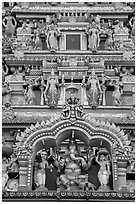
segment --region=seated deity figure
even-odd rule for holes
[[[101,104],[102,98],[102,92],[101,87],[99,83],[99,80],[96,75],[94,70],[93,70],[87,82],[88,83],[83,83],[83,86],[85,86],[87,90],[87,96],[89,105],[93,108],[95,108],[99,105]]]
[[[66,189],[67,190],[72,190],[72,185],[76,185],[79,188],[81,184],[81,178],[85,175],[81,175],[81,171],[85,169],[86,167],[86,161],[84,157],[80,156],[79,155],[77,145],[73,138],[72,138],[69,143],[69,145],[66,153],[64,157],[64,158],[61,159],[61,167],[64,168],[64,174],[60,175],[60,178],[59,178],[61,182]]]
[[[57,25],[55,25],[52,23],[51,25],[47,26],[46,33],[45,33],[47,36],[47,41],[46,39],[48,49],[52,52],[54,52],[58,50],[58,38],[61,34],[57,27]]]
[[[17,23],[14,17],[12,16],[11,15],[11,11],[8,9],[7,8],[6,15],[3,20],[3,25],[5,28],[5,35],[8,37],[13,37],[15,32],[15,28],[17,24]]]
[[[42,150],[40,156],[41,154],[41,160],[40,162],[36,162],[35,165],[35,182],[37,186],[37,191],[38,189],[41,190],[39,189],[46,190],[48,189],[45,187],[46,181],[46,172],[45,170],[47,166],[48,168],[47,153],[46,151]]]
[[[103,190],[101,191],[106,190],[110,190],[110,187],[108,185],[110,174],[111,174],[110,169],[110,164],[111,166],[108,153],[107,155],[104,155],[103,151],[101,154],[101,149],[97,154],[96,158],[96,162],[99,164],[100,168],[98,174],[98,178],[101,185],[98,190],[100,191]]]
[[[97,25],[95,21],[92,21],[92,25],[91,23],[90,26],[86,28],[86,34],[88,35],[88,39],[89,45],[88,43],[88,48],[93,51],[95,50],[96,51],[99,46],[100,42],[99,32],[100,32],[98,24]]]
[[[44,94],[45,99],[46,103],[51,107],[49,108],[53,108],[57,106],[60,95],[60,91],[59,89],[61,85],[59,85],[58,76],[55,75],[54,70],[52,70],[51,73],[52,74],[48,77],[47,82],[46,88],[43,94]]]

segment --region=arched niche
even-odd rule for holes
[[[70,138],[72,131],[75,131],[75,138],[81,140],[85,146],[91,146],[98,147],[103,141],[103,147],[105,147],[111,155],[112,159],[113,170],[112,169],[113,176],[114,190],[118,189],[122,186],[126,185],[126,176],[125,172],[126,166],[126,162],[128,161],[128,157],[125,156],[124,148],[129,142],[126,136],[120,129],[113,124],[106,122],[98,121],[89,117],[82,120],[78,120],[72,123],[71,121],[67,120],[62,120],[59,118],[54,117],[49,121],[46,122],[42,121],[41,124],[36,124],[35,126],[31,125],[29,129],[27,129],[22,135],[23,139],[24,139],[22,147],[23,147],[23,151],[20,148],[16,151],[20,152],[18,157],[20,165],[20,172],[23,165],[22,159],[24,161],[24,165],[26,165],[26,174],[27,180],[26,184],[22,184],[30,190],[32,189],[32,184],[33,168],[33,163],[37,152],[41,149],[52,147],[59,147],[62,141]],[[118,150],[118,146],[122,153],[122,156],[116,158],[116,151]],[[22,189],[22,185],[20,182],[20,189]],[[124,173],[123,170],[123,163],[124,165]],[[122,176],[122,183],[121,180],[121,174]],[[116,147],[114,150],[114,145]],[[118,171],[119,168],[120,174]],[[21,173],[20,176],[21,178]]]

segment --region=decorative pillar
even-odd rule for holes
[[[30,190],[30,187],[29,189],[27,184],[28,178],[28,162],[29,164],[28,159],[28,157],[26,156],[19,156],[19,160],[18,158],[19,164],[19,168],[20,166],[19,171],[19,191],[25,191]]]
[[[82,87],[81,85],[81,104],[84,105],[88,105],[88,99],[87,101],[86,91],[85,87]]]
[[[135,86],[133,86],[132,89],[132,105],[135,105]]]
[[[117,168],[118,174],[118,189],[117,190],[119,191],[126,192],[127,190],[126,178],[127,164],[127,159],[126,161],[121,159],[119,160],[118,161],[118,170]]]
[[[58,103],[58,105],[64,105],[65,103],[65,87],[63,85],[61,88],[61,92],[60,97]]]
[[[87,50],[87,38],[85,33],[84,33],[82,34],[81,35],[81,39],[82,37],[81,42],[82,42],[81,45],[81,50]]]
[[[44,96],[43,98],[44,87],[42,86],[40,86],[41,94],[41,98],[40,105],[44,105]]]
[[[102,88],[103,92],[103,96],[102,105],[105,106],[106,106],[106,95],[105,97],[106,89],[106,88],[103,84]]]
[[[62,33],[61,37],[59,39],[59,50],[66,50],[66,35]]]

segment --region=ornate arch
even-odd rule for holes
[[[94,118],[87,114],[84,115],[81,120],[77,120],[73,122],[69,120],[62,119],[61,114],[60,116],[55,114],[50,120],[44,121],[40,123],[37,122],[36,125],[32,125],[23,132],[22,133],[22,139],[21,144],[17,149],[17,151],[20,151],[24,149],[32,149],[37,142],[43,139],[45,139],[49,138],[55,140],[57,140],[61,133],[62,132],[71,128],[71,129],[78,130],[82,131],[86,136],[89,141],[94,138],[100,137],[109,142],[111,146],[118,146],[123,149],[124,147],[128,147],[130,143],[129,139],[128,141],[128,136],[126,135],[125,134],[123,130],[120,130],[120,127],[115,125],[116,124],[111,124],[107,121],[108,122],[98,120]]]
[[[116,127],[114,123],[112,125],[108,122],[97,120],[93,118],[88,114],[85,114],[80,118],[73,121],[68,119],[65,119],[60,115],[55,114],[50,120],[40,122],[39,124],[38,122],[34,125],[32,125],[24,131],[21,135],[22,138],[20,144],[15,149],[18,156],[20,167],[20,179],[21,183],[20,188],[22,190],[26,190],[26,188],[31,191],[33,172],[33,163],[35,155],[38,150],[38,143],[42,144],[48,140],[53,140],[56,145],[60,143],[62,139],[62,133],[68,130],[74,130],[82,132],[84,136],[81,140],[84,138],[90,146],[90,140],[100,138],[107,141],[112,149],[112,156],[114,171],[113,170],[114,185],[114,189],[120,189],[123,184],[123,178],[121,179],[121,175],[123,175],[123,166],[124,164],[124,186],[126,183],[126,164],[130,157],[130,142],[127,135],[125,135],[123,130],[120,130],[120,127]],[[118,168],[122,173],[122,174],[118,174]],[[122,182],[120,185],[119,183],[120,178]]]

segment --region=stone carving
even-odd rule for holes
[[[114,34],[124,34],[129,35],[129,29],[128,28],[123,26],[123,21],[121,21],[117,20],[118,23],[117,24],[114,29]]]
[[[6,189],[5,188],[9,177],[8,176],[8,167],[10,166],[9,161],[6,157],[3,157],[2,160],[2,190]]]
[[[85,86],[87,90],[87,96],[89,105],[93,108],[95,108],[99,105],[101,104],[102,98],[102,92],[101,87],[99,81],[99,80],[96,75],[94,69],[91,73],[91,75],[90,75],[88,80],[86,84],[84,80],[83,82],[83,86]]]
[[[129,24],[131,28],[131,37],[132,35],[134,39],[135,35],[135,16],[133,15],[129,21]]]
[[[93,20],[91,24],[88,26],[87,27],[85,31],[88,36],[88,48],[93,51],[96,51],[99,46],[100,42],[99,32],[100,34],[100,32],[98,24]]]
[[[109,178],[111,173],[110,170],[110,166],[109,153],[105,150],[101,149],[103,150],[100,150],[97,154],[96,158],[96,162],[99,164],[100,168],[98,174],[98,178],[101,185],[98,190],[99,191],[103,191],[110,190],[109,185],[108,187]]]
[[[32,79],[29,79],[27,86],[28,87],[24,90],[23,94],[24,93],[26,104],[33,105],[34,104],[35,94],[33,90],[34,84]]]
[[[121,98],[121,97],[123,93],[123,89],[122,91],[123,86],[122,82],[121,82],[117,79],[118,80],[114,80],[109,83],[109,85],[114,87],[114,90],[112,94],[113,102],[114,105],[122,105]]]
[[[69,145],[66,151],[64,158],[61,159],[60,164],[61,164],[60,167],[63,168],[65,167],[64,172],[64,174],[61,174],[59,178],[61,182],[60,183],[64,186],[66,190],[71,190],[74,188],[71,186],[75,185],[80,189],[84,190],[84,188],[86,185],[85,179],[88,180],[88,178],[86,178],[86,175],[81,175],[81,171],[84,169],[86,169],[86,165],[87,166],[85,158],[79,155],[78,150],[77,144],[73,137],[74,132],[72,132],[72,137],[69,143]],[[90,185],[88,186],[92,189],[96,188],[95,187],[93,184],[89,183]],[[88,181],[87,182],[88,184]]]
[[[58,25],[54,25],[52,22],[52,24],[47,26],[45,33],[47,36],[47,41],[46,39],[48,49],[52,52],[54,52],[58,50],[58,38],[61,34],[57,26]]]
[[[2,119],[7,121],[10,120],[11,120],[16,117],[15,116],[13,109],[11,107],[10,103],[8,103],[4,104],[4,107],[2,109]]]
[[[19,180],[17,179],[10,179],[7,184],[5,190],[8,191],[15,191],[13,192],[18,191],[19,184]]]
[[[11,105],[11,95],[12,89],[10,87],[8,82],[4,82],[4,84],[2,88],[2,101],[3,105],[7,103],[10,103]]]
[[[24,34],[28,35],[26,34],[31,34],[31,30],[29,26],[28,27],[26,22],[25,20],[22,24],[22,26],[17,29],[17,36],[18,34],[21,35],[26,35]]]
[[[14,66],[13,68],[12,66],[11,69],[10,69],[12,73],[12,74],[6,76],[5,79],[6,82],[17,81],[23,81],[23,77],[22,68],[21,66],[17,69],[19,70],[15,70]]]
[[[40,36],[40,33],[38,29],[37,29],[34,34],[35,35],[34,38],[34,49],[37,50],[42,50],[42,44]]]
[[[57,106],[60,95],[60,89],[58,88],[64,84],[59,85],[58,76],[55,75],[54,70],[52,70],[51,73],[52,74],[48,77],[47,82],[46,88],[44,92],[44,95],[46,103],[51,107],[49,108],[55,108]]]
[[[49,190],[45,187],[46,181],[46,175],[45,168],[48,167],[47,154],[47,152],[43,150],[42,150],[40,154],[41,156],[41,161],[39,162],[35,162],[35,183],[37,187],[36,191],[37,190]]]
[[[109,29],[105,32],[107,32],[107,39],[105,43],[105,49],[108,50],[114,50],[114,46],[113,35],[113,31],[110,29]]]
[[[11,15],[11,11],[8,9],[7,8],[6,15],[3,20],[3,25],[5,28],[5,35],[8,37],[13,37],[15,32],[15,28],[17,24],[17,23],[14,17],[12,16]]]

